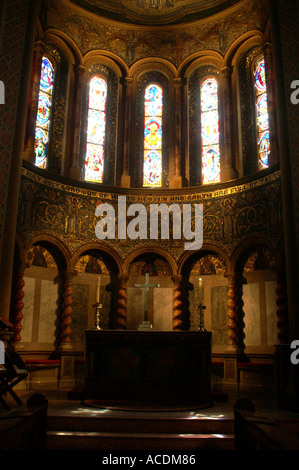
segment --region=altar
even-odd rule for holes
[[[211,333],[206,331],[168,332],[164,331],[106,330],[93,329],[86,330],[85,371],[84,399],[130,404],[139,404],[190,407],[206,407],[211,405],[210,375],[211,365]]]

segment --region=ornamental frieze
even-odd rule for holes
[[[177,194],[171,191],[160,193],[153,192],[149,194],[135,190],[107,189],[102,188],[98,191],[84,187],[70,185],[58,180],[49,179],[23,167],[19,202],[18,229],[25,243],[32,237],[42,233],[53,234],[69,246],[72,252],[81,245],[89,241],[94,243],[98,240],[95,233],[96,225],[99,219],[95,214],[96,207],[101,204],[108,203],[115,209],[117,227],[118,196],[125,195],[127,206],[138,203],[144,205],[150,215],[150,204],[178,204],[181,208],[184,203],[193,206],[197,204],[203,204],[203,244],[211,243],[221,246],[230,254],[236,245],[247,236],[262,235],[275,243],[280,239],[282,220],[280,180],[279,172],[273,173],[266,177],[242,184],[211,191],[203,188],[184,190]],[[172,220],[170,216],[169,231],[169,239],[143,239],[131,240],[130,238],[117,240],[117,230],[115,239],[103,240],[124,257],[137,247],[150,246],[157,246],[169,252],[177,259],[184,250],[184,239],[172,239]],[[194,227],[194,213],[190,224]]]

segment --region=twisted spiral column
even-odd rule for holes
[[[117,291],[117,298],[116,321],[116,328],[120,330],[126,330],[127,316],[127,289],[126,285],[128,278],[128,276],[121,275],[120,277],[119,275],[119,285]]]
[[[15,298],[16,298],[15,308],[14,327],[14,331],[13,342],[20,342],[21,340],[21,336],[23,313],[24,304],[23,299],[25,294],[23,289],[25,284],[24,279],[24,273],[19,273],[17,278]]]
[[[235,276],[229,276],[228,293],[228,303],[227,301],[228,310],[227,314],[228,318],[227,327],[228,325],[228,344],[230,350],[238,350],[238,328],[237,324],[238,320],[237,311],[237,294],[236,296],[237,289]]]
[[[182,290],[181,282],[182,280],[182,276],[173,276],[172,279],[175,285],[174,284],[173,303],[173,330],[175,331],[179,331],[183,330],[183,311]]]
[[[70,346],[71,340],[71,333],[72,315],[73,309],[72,311],[73,295],[72,283],[73,273],[67,273],[66,275],[64,289],[63,298],[64,300],[62,308],[62,320],[61,331],[62,329],[61,336],[61,346]]]

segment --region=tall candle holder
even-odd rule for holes
[[[95,308],[95,321],[93,329],[102,330],[102,328],[100,326],[100,310],[102,309],[103,305],[99,303],[97,303],[92,306]]]
[[[198,311],[199,309],[199,325],[197,329],[197,331],[206,331],[204,327],[204,316],[203,312],[206,308],[207,307],[202,304],[194,306]]]

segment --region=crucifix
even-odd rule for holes
[[[144,306],[144,319],[142,323],[139,327],[138,329],[141,330],[147,330],[152,328],[152,326],[149,320],[148,316],[149,308],[149,304],[148,300],[149,289],[155,287],[160,287],[160,284],[150,284],[149,281],[149,273],[145,273],[145,283],[143,284],[134,284],[135,287],[140,287],[145,289]]]

